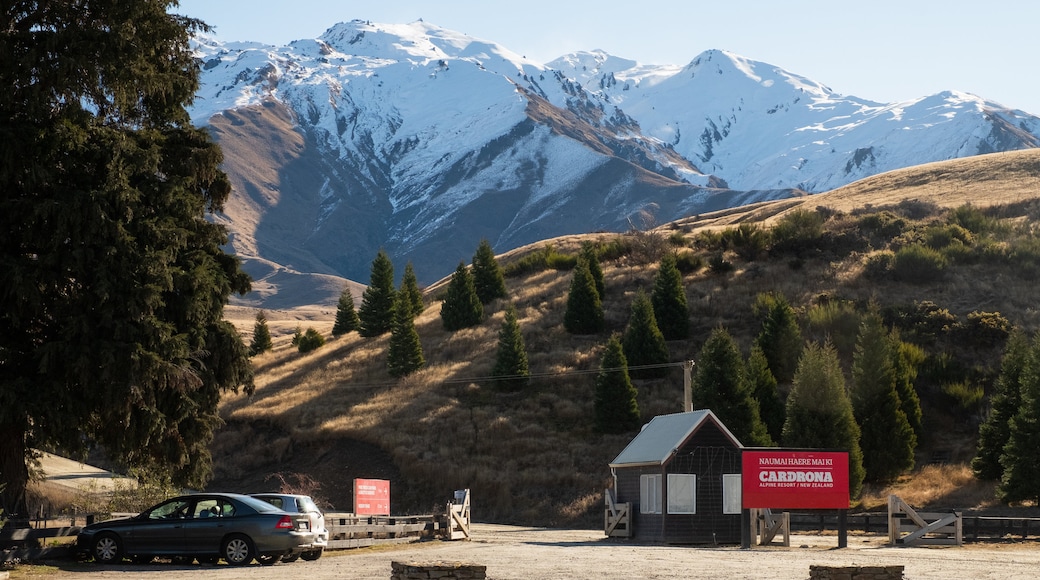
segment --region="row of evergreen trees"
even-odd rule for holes
[[[796,313],[781,294],[760,295],[753,309],[763,324],[746,361],[733,337],[722,327],[712,332],[698,356],[692,391],[697,408],[710,408],[745,445],[847,449],[850,453],[851,492],[856,496],[863,480],[890,481],[912,466],[921,419],[920,404],[913,386],[916,364],[896,334],[886,330],[876,308],[863,317],[851,370],[852,384],[848,389],[836,349],[829,344],[808,343],[802,337]],[[667,341],[688,338],[689,320],[685,291],[674,254],[666,254],[660,261],[651,294],[636,292],[625,332],[612,334],[607,340],[595,385],[593,426],[600,433],[624,433],[642,425],[634,379],[657,379],[679,364],[671,361]],[[356,312],[350,291],[343,290],[332,335],[355,331],[367,337],[391,332],[386,364],[391,375],[401,377],[422,368],[425,362],[413,319],[423,310],[422,296],[409,263],[398,291],[394,289],[393,265],[382,250],[373,262],[371,281]],[[481,324],[486,303],[508,296],[502,272],[486,239],[474,255],[471,268],[460,262],[445,291],[440,314],[445,330],[454,331]],[[583,244],[575,264],[563,322],[567,332],[590,335],[604,331],[603,294],[607,291],[595,245]],[[520,389],[529,383],[528,359],[516,310],[508,305],[499,335],[495,361],[489,382],[504,389]],[[789,391],[786,402],[780,392]]]

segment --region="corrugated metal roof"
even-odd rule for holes
[[[704,421],[710,417],[733,442],[739,448],[743,446],[710,410],[705,409],[688,412],[657,416],[644,426],[640,432],[609,465],[611,468],[626,465],[661,465],[673,454]]]

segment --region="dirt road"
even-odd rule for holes
[[[311,580],[354,579],[388,579],[392,561],[462,561],[487,565],[488,579],[500,580],[541,579],[573,580],[590,578],[605,579],[756,579],[807,580],[810,564],[835,565],[904,565],[906,580],[966,578],[977,580],[1033,579],[1040,577],[1040,544],[1031,542],[1008,544],[977,544],[960,547],[903,548],[886,546],[887,536],[850,536],[848,548],[838,550],[835,536],[793,536],[791,548],[759,547],[744,551],[736,547],[705,547],[642,545],[622,540],[605,538],[600,530],[552,530],[484,524],[474,524],[472,541],[435,541],[381,548],[330,552],[318,561],[237,568],[225,566],[177,566],[169,564],[138,566],[99,567],[92,564],[69,566],[58,574],[46,576],[52,580],[88,580],[142,578],[161,580],[284,580],[287,576]]]

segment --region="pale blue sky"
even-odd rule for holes
[[[544,63],[571,51],[599,49],[647,64],[686,64],[705,49],[722,49],[781,67],[827,85],[839,93],[886,102],[906,100],[948,90],[966,91],[1040,116],[1040,66],[1037,39],[1040,34],[1040,3],[1033,0],[980,2],[963,0],[877,0],[859,3],[836,0],[680,0],[644,1],[526,0],[522,2],[379,0],[181,0],[177,12],[201,19],[214,26],[221,40],[252,40],[281,45],[300,38],[315,38],[334,23],[356,19],[382,23],[408,23],[418,19],[495,43]]]

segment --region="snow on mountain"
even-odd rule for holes
[[[384,248],[401,264],[412,259],[421,280],[431,281],[449,273],[460,260],[468,261],[482,237],[500,251],[556,235],[602,229],[624,229],[630,215],[653,204],[660,222],[734,204],[827,190],[879,172],[943,159],[1040,145],[1040,118],[970,95],[951,91],[903,103],[885,104],[837,94],[819,83],[767,64],[715,49],[702,53],[685,66],[648,66],[599,51],[575,53],[542,65],[500,46],[420,21],[407,24],[376,24],[357,20],[332,26],[318,38],[299,40],[282,47],[198,37],[195,42],[202,67],[202,85],[191,113],[196,124],[209,124],[230,158],[226,166],[239,198],[221,218],[233,232],[233,244],[240,255],[290,268],[365,280],[376,249]]]

